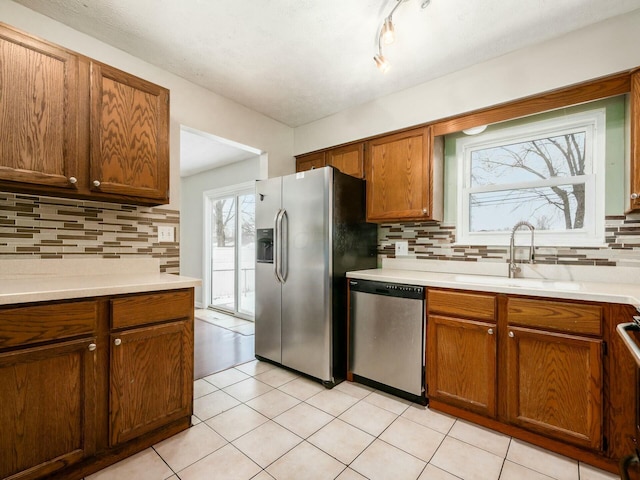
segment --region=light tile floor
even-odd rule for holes
[[[255,325],[253,321],[246,320],[219,312],[207,309],[195,309],[195,317],[199,319],[243,335],[254,335],[255,331]]]
[[[310,380],[264,362],[253,361],[195,381],[194,426],[132,457],[86,478],[93,480],[217,480],[325,480],[457,480],[611,480],[619,477],[517,440],[354,383],[343,382],[330,391]]]

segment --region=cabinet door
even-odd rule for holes
[[[427,336],[427,369],[428,397],[490,417],[496,417],[496,345],[495,324],[462,319],[430,315],[428,319]]]
[[[65,342],[49,346],[29,348],[0,354],[0,479],[9,477],[13,480],[25,478],[38,478],[75,463],[95,452],[96,359],[92,338]]]
[[[90,188],[95,191],[125,196],[148,198],[160,202],[168,203],[169,175],[169,141],[168,137],[169,95],[168,90],[105,65],[91,63],[91,139]]]
[[[339,170],[343,173],[359,178],[364,178],[364,143],[357,143],[357,144],[336,148],[331,150],[326,153],[327,165],[331,165]]]
[[[0,129],[2,136],[0,143],[0,181],[16,182],[73,189],[77,178],[78,146],[78,57],[65,50],[21,34],[5,27],[0,27]]]
[[[322,167],[326,166],[325,157],[325,152],[318,152],[320,153],[315,153],[303,155],[296,158],[296,172],[300,172]]]
[[[111,346],[110,421],[110,442],[112,446],[124,442],[183,417],[191,415],[193,395],[193,332],[190,322],[181,321],[111,334]]]
[[[631,90],[630,97],[631,119],[631,164],[630,173],[631,189],[630,210],[635,211],[640,210],[640,70],[634,72],[631,76]]]
[[[383,137],[368,142],[368,153],[366,161],[367,195],[367,220],[380,222],[384,221],[429,219],[431,212],[431,195],[430,128],[428,127]]]
[[[601,448],[603,412],[602,394],[602,340],[509,326],[508,330],[507,347],[507,420],[516,425],[571,443],[595,449]]]

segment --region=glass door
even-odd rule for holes
[[[210,248],[211,269],[210,296],[210,307],[243,317],[254,318],[255,278],[255,193],[247,189],[210,198],[211,225]]]
[[[237,301],[237,312],[253,317],[255,312],[255,258],[256,246],[255,242],[256,238],[255,229],[255,193],[239,195],[237,200],[239,215],[238,242],[239,248],[238,252]]]

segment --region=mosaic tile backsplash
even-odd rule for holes
[[[378,230],[378,254],[382,257],[395,258],[395,242],[399,240],[409,241],[409,256],[420,259],[481,262],[479,261],[508,262],[509,247],[474,246],[455,245],[456,233],[455,225],[432,222],[419,223],[381,224]],[[609,216],[605,217],[606,247],[537,247],[535,252],[536,263],[605,266],[625,266],[640,267],[640,213],[618,216]]]
[[[57,259],[87,257],[114,258],[149,257],[158,258],[161,272],[179,274],[179,211],[158,207],[146,207],[0,192],[0,258],[53,258]],[[159,225],[175,227],[175,243],[157,243],[157,229]]]

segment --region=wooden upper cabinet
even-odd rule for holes
[[[152,199],[168,203],[169,177],[169,142],[168,138],[169,96],[168,90],[108,66],[94,62],[91,67],[91,139],[90,188],[99,192]]]
[[[630,95],[631,113],[631,155],[630,178],[630,211],[636,211],[640,210],[640,70],[636,70],[631,76],[631,91]]]
[[[363,142],[332,149],[326,152],[326,163],[336,168],[343,173],[359,178],[364,178],[364,144]]]
[[[442,154],[434,155],[433,149],[436,143],[441,147],[441,139],[434,141],[430,126],[374,139],[368,142],[365,170],[367,182],[367,220],[373,222],[385,222],[409,220],[442,220]]]
[[[507,420],[511,423],[545,435],[551,436],[569,443],[597,450],[602,447],[603,412],[603,349],[602,340],[510,326],[507,341]]]
[[[0,143],[0,190],[123,203],[151,205],[166,204],[169,200],[169,94],[168,90],[78,54],[23,33],[0,23],[0,129],[2,136]]]
[[[74,189],[78,176],[78,91],[79,61],[76,55],[63,49],[0,25],[0,129],[2,136],[0,143],[0,181],[6,181],[68,189]]]
[[[300,172],[322,167],[326,166],[325,156],[325,152],[318,152],[316,153],[307,154],[296,157],[296,172]]]
[[[300,172],[323,167],[329,165],[335,167],[341,172],[359,178],[364,178],[364,142],[353,144],[324,151],[301,155],[296,158],[296,172]]]

